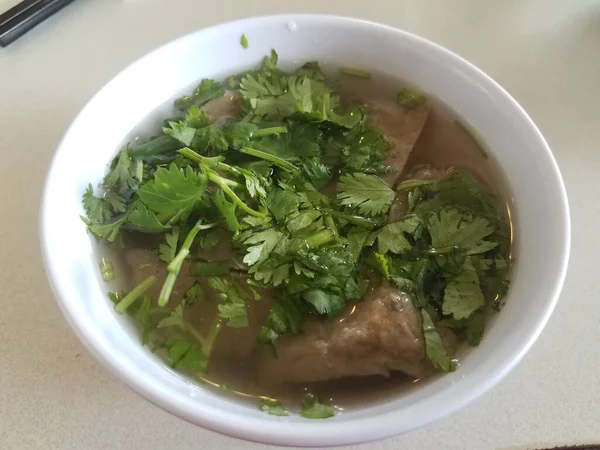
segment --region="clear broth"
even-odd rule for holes
[[[388,377],[376,376],[348,378],[316,383],[289,385],[276,388],[261,385],[256,375],[256,352],[261,351],[255,344],[256,337],[267,316],[272,299],[270,291],[261,290],[261,301],[248,303],[249,328],[239,329],[222,327],[209,362],[209,373],[203,382],[238,398],[256,403],[257,399],[266,397],[279,399],[292,411],[309,391],[323,400],[330,402],[341,410],[359,405],[363,406],[392,400],[419,381],[398,373]],[[407,174],[424,165],[443,170],[452,168],[466,169],[486,185],[498,198],[499,206],[509,212],[508,197],[502,174],[490,155],[484,154],[472,137],[455,123],[461,120],[446,106],[435,99],[429,98],[432,108],[427,121],[402,173]],[[166,268],[153,251],[160,241],[154,236],[129,233],[124,236],[124,248],[116,249],[105,248],[101,250],[115,265],[118,278],[115,283],[121,288],[130,288],[150,275],[156,275],[161,280],[166,276]],[[396,94],[405,84],[385,74],[373,73],[370,80],[347,76],[342,79],[342,97],[347,100],[359,100],[377,104],[395,102]],[[152,112],[124,141],[154,135],[161,125],[163,118],[173,116],[174,109],[171,100]],[[203,333],[207,332],[216,314],[216,302],[207,301],[198,304],[185,315]],[[173,292],[171,303],[176,306],[177,301],[196,280],[184,266]],[[222,249],[203,254],[203,260],[222,260]],[[160,285],[150,293],[157,299]]]

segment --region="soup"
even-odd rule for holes
[[[326,78],[317,63],[308,63],[293,74],[278,70],[275,52],[256,70],[232,77],[225,84],[204,79],[192,95],[177,99],[160,136],[126,144],[112,163],[96,197],[91,188],[83,195],[89,231],[107,243],[101,269],[106,281],[115,279],[123,291],[110,294],[118,313],[129,313],[139,325],[142,344],[159,353],[174,369],[200,382],[260,406],[268,414],[284,415],[298,411],[306,418],[325,418],[354,405],[390,398],[415,382],[438,373],[457,370],[461,342],[476,346],[483,336],[486,319],[492,309],[499,309],[508,285],[511,235],[501,176],[480,143],[446,107],[382,74],[343,69],[341,77]]]

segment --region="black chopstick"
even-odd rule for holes
[[[70,3],[75,0],[25,0],[22,2],[0,15],[0,47],[5,47],[34,27]]]

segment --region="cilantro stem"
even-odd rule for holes
[[[242,153],[259,158],[264,160],[269,161],[277,165],[283,169],[290,172],[296,173],[298,170],[294,165],[283,159],[274,155],[255,149],[245,147],[238,150]]]
[[[260,129],[256,131],[252,134],[252,138],[254,138],[266,136],[276,134],[284,134],[288,132],[287,127],[283,126],[277,126],[275,127],[271,127]]]
[[[207,339],[204,338],[195,328],[191,326],[187,323],[183,324],[185,325],[183,331],[188,333],[194,337],[200,344],[203,351],[204,353],[204,349],[206,345]],[[207,357],[208,359],[208,354]]]
[[[424,252],[424,254],[431,255],[441,255],[450,253],[458,249],[456,248],[458,247],[450,246],[445,246],[447,247],[431,248],[429,249]]]
[[[335,240],[339,240],[340,238],[339,232],[337,227],[332,216],[328,214],[324,216],[325,223],[329,229],[330,229],[334,236]]]
[[[332,210],[328,210],[327,213],[334,217],[344,220],[358,226],[368,229],[372,229],[376,227],[377,223],[370,219],[359,216],[351,215]]]
[[[230,197],[233,202],[249,214],[258,217],[264,217],[264,213],[259,212],[254,210],[246,205],[231,189],[226,181],[226,179],[220,176],[214,171],[210,170],[211,171],[207,171],[208,179],[216,184]]]
[[[211,328],[210,332],[205,339],[202,348],[205,355],[209,360],[214,344],[215,340],[218,335],[221,328],[221,320],[217,319]]]
[[[325,229],[305,238],[297,238],[293,240],[290,246],[290,250],[294,252],[298,252],[304,250],[315,249],[320,247],[334,240],[335,238],[334,234],[330,229]]]
[[[407,180],[402,182],[398,185],[397,185],[395,189],[397,192],[414,188],[425,185],[433,184],[434,183],[438,181],[434,180],[420,180],[417,179],[413,180]]]
[[[350,68],[343,68],[342,67],[341,72],[346,75],[362,78],[369,79],[371,78],[371,73],[367,71],[358,69]]]
[[[209,359],[216,339],[218,335],[221,328],[221,320],[217,319],[211,328],[207,336],[203,337],[197,330],[186,322],[184,322],[182,327],[183,331],[188,333],[196,339],[200,344],[202,351],[208,360]]]
[[[212,223],[204,225],[199,220],[190,231],[186,237],[179,251],[173,260],[168,264],[167,269],[168,273],[160,293],[158,301],[158,305],[162,307],[167,304],[180,271],[184,261],[190,253],[190,248],[195,238],[199,231],[209,229],[215,227],[218,223]]]
[[[140,159],[139,158],[136,162],[136,177],[141,184],[143,180],[143,161]]]
[[[326,229],[316,233],[313,235],[305,239],[305,241],[309,248],[317,248],[322,246],[332,241],[335,237],[334,233],[330,230]]]
[[[156,281],[156,277],[152,275],[144,280],[140,283],[134,288],[120,301],[116,304],[115,309],[118,314],[122,314],[139,298],[143,295],[145,291],[153,285]]]
[[[223,182],[229,186],[230,186],[233,188],[238,188],[236,189],[244,188],[245,186],[233,180],[232,180],[225,178],[222,177]]]
[[[223,163],[224,157],[220,156],[214,157],[205,157],[198,154],[198,153],[187,147],[185,147],[178,150],[178,153],[187,158],[205,167],[220,170],[225,170],[231,172],[236,171],[233,167],[227,164]]]

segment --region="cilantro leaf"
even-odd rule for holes
[[[175,308],[171,310],[167,316],[160,320],[157,325],[157,328],[164,328],[176,326],[183,330],[187,330],[187,324],[184,320],[184,305],[179,303]]]
[[[169,360],[172,368],[186,371],[194,373],[198,373],[202,374],[206,372],[207,366],[207,357],[198,346],[188,341],[178,340],[171,345],[168,351]]]
[[[272,191],[267,199],[267,206],[269,210],[273,215],[277,222],[282,223],[286,220],[289,215],[298,211],[298,209],[300,202],[300,197],[295,193],[289,190],[279,189]]]
[[[240,228],[239,222],[236,216],[236,204],[228,201],[225,196],[222,190],[217,190],[213,195],[213,201],[215,205],[220,213],[223,219],[224,224],[226,228],[234,233],[238,232]]]
[[[162,224],[154,213],[147,208],[142,202],[136,202],[135,206],[127,215],[127,222],[142,230],[153,232],[162,231],[169,229],[169,227]]]
[[[176,254],[180,231],[179,227],[174,227],[170,233],[165,233],[165,243],[159,245],[159,258],[166,263],[170,263],[174,258]]]
[[[371,265],[385,277],[385,279],[389,279],[391,274],[390,271],[390,259],[386,255],[376,252],[374,252],[370,261]]]
[[[341,295],[336,294],[320,289],[312,289],[302,293],[302,298],[313,306],[318,314],[326,314],[330,317],[335,317],[342,313],[346,305],[344,300]]]
[[[481,289],[478,276],[470,258],[466,258],[463,266],[460,272],[448,281],[444,290],[443,311],[444,315],[451,315],[456,319],[468,318],[475,311],[484,304],[484,298]]]
[[[264,401],[261,406],[261,410],[271,415],[280,416],[287,416],[289,415],[283,407],[280,402],[276,401]]]
[[[210,151],[212,150],[218,152],[216,153],[222,152],[228,149],[229,143],[223,130],[218,125],[209,125],[202,128],[195,130],[195,133],[191,143],[185,145],[190,145],[194,148],[205,153],[215,153]]]
[[[125,212],[126,210],[126,203],[125,198],[112,191],[106,191],[102,198],[105,202],[105,203],[109,204],[112,209],[114,213]]]
[[[221,84],[211,79],[206,78],[202,80],[198,87],[194,90],[194,103],[199,106],[200,106],[215,98],[223,96],[225,92]]]
[[[322,189],[329,183],[331,175],[328,167],[324,164],[320,162],[316,159],[309,159],[303,162],[302,167],[305,174],[312,183],[318,190]]]
[[[222,302],[218,305],[219,317],[228,320],[227,326],[234,328],[241,328],[249,326],[246,307],[246,300],[250,298],[247,293],[237,283],[226,280],[222,278],[211,278],[208,283],[211,288],[218,292]]]
[[[249,266],[251,266],[268,258],[275,247],[284,236],[284,234],[274,229],[269,229],[252,235],[245,240],[244,244],[248,246],[246,254],[243,259],[243,262]]]
[[[129,189],[136,189],[138,186],[138,182],[133,175],[132,161],[128,151],[128,146],[124,146],[120,151],[118,155],[113,159],[110,170],[104,178],[103,183],[103,187],[106,189],[115,188],[121,191]]]
[[[90,183],[83,196],[83,205],[87,216],[90,221],[94,223],[102,223],[108,220],[114,215],[110,204],[105,201],[104,199],[96,197],[93,193],[93,189]]]
[[[220,239],[219,238],[218,234],[214,232],[210,232],[206,234],[198,237],[197,240],[198,246],[202,249],[209,249],[215,247],[218,243]]]
[[[368,173],[387,172],[391,170],[385,163],[387,157],[391,148],[391,144],[385,136],[382,130],[367,121],[363,121],[357,126],[338,136],[331,136],[328,142],[326,152],[326,158],[329,163],[336,166],[340,166],[346,171],[352,172],[356,171]]]
[[[338,192],[337,197],[340,201],[342,205],[352,208],[357,208],[361,214],[373,217],[384,214],[387,212],[395,196],[394,191],[387,186],[381,179],[376,176],[360,173],[342,175],[338,184]]]
[[[322,213],[314,209],[304,211],[289,215],[286,221],[285,225],[288,231],[293,235],[303,230],[307,227],[314,223],[321,217]]]
[[[299,70],[298,68],[297,74],[301,76],[306,76],[312,79],[320,81],[324,81],[325,77],[318,62],[314,61],[305,63]]]
[[[469,319],[468,323],[465,330],[468,342],[470,346],[477,346],[482,341],[485,325],[485,314],[481,311],[476,311]]]
[[[444,346],[441,338],[433,323],[430,315],[424,308],[421,311],[423,326],[423,330],[425,342],[425,349],[428,358],[434,367],[442,370],[445,372],[453,372],[456,368],[456,364],[448,354]]]
[[[494,227],[490,226],[489,222],[485,219],[480,217],[474,217],[455,208],[447,208],[440,211],[439,215],[432,214],[429,218],[427,227],[431,237],[433,249],[457,248],[463,250],[469,255],[484,253],[496,247],[498,243],[484,240],[494,232]]]
[[[351,256],[351,260],[356,263],[361,253],[363,247],[366,241],[370,231],[358,227],[354,227],[348,232],[347,236],[348,244],[347,249]]]
[[[263,198],[267,198],[267,193],[264,187],[270,183],[263,177],[253,172],[245,170],[242,170],[241,172],[245,179],[245,185],[249,195],[253,198],[258,197]]]
[[[287,296],[283,295],[270,308],[266,324],[261,329],[257,338],[257,343],[261,345],[265,346],[275,354],[276,350],[275,344],[280,335],[287,332],[296,333],[300,332],[303,318],[302,312],[298,305],[291,299]]]
[[[227,326],[234,328],[243,328],[248,326],[247,312],[246,311],[245,304],[232,302],[230,303],[222,303],[218,305],[219,315],[222,319],[228,319]]]
[[[203,79],[191,97],[187,96],[182,97],[176,100],[175,104],[181,111],[193,105],[201,106],[211,100],[224,95],[225,91],[221,85],[221,84],[211,79]]]
[[[193,142],[196,135],[197,129],[192,127],[181,121],[179,122],[168,122],[170,128],[166,127],[163,128],[163,132],[167,135],[177,140],[186,146],[191,146],[192,142]]]
[[[206,112],[195,105],[192,105],[188,110],[185,116],[185,121],[188,126],[197,129],[203,128],[211,124]],[[190,143],[192,142],[194,136],[191,136]],[[190,145],[189,143],[185,145]]]
[[[247,146],[254,133],[260,128],[255,123],[239,121],[241,122],[233,122],[224,126],[223,131],[229,144],[235,149],[239,149],[245,146]]]
[[[157,213],[169,213],[181,216],[182,212],[187,212],[193,209],[198,203],[202,197],[207,183],[207,179],[205,175],[196,172],[189,166],[184,169],[178,168],[175,164],[171,164],[168,168],[159,167],[154,174],[154,178],[142,186],[138,192],[140,198],[150,211]]]
[[[126,215],[122,215],[120,218],[107,222],[100,224],[94,223],[84,217],[80,217],[87,225],[89,231],[98,237],[109,242],[114,242],[119,234],[121,228],[125,222],[126,218]]]
[[[128,150],[129,155],[134,159],[143,160],[149,163],[169,162],[174,156],[174,151],[181,147],[180,142],[167,135],[161,135],[152,138],[146,141],[137,141],[130,146]]]
[[[240,39],[240,43],[244,49],[247,49],[249,45],[248,40],[245,34],[242,34],[241,38]]]
[[[377,236],[378,246],[378,252],[384,254],[389,251],[396,254],[409,251],[412,249],[412,245],[407,238],[406,235],[414,235],[417,231],[420,225],[420,219],[416,216],[410,216],[400,221],[391,223],[383,227]]]
[[[431,213],[437,213],[443,209],[451,206],[458,209],[471,211],[474,215],[486,218],[491,224],[495,224],[499,218],[495,200],[493,196],[488,192],[467,172],[463,170],[453,173],[451,177],[446,179],[420,186],[421,195],[415,197],[409,212],[422,216],[427,216]]]
[[[183,298],[183,302],[186,307],[194,304],[204,299],[205,297],[204,291],[200,283],[196,282],[186,291]]]
[[[301,415],[306,418],[313,419],[324,419],[332,417],[335,415],[335,409],[331,406],[320,403],[319,402],[316,397],[312,395],[307,395],[303,401],[303,409]]]

